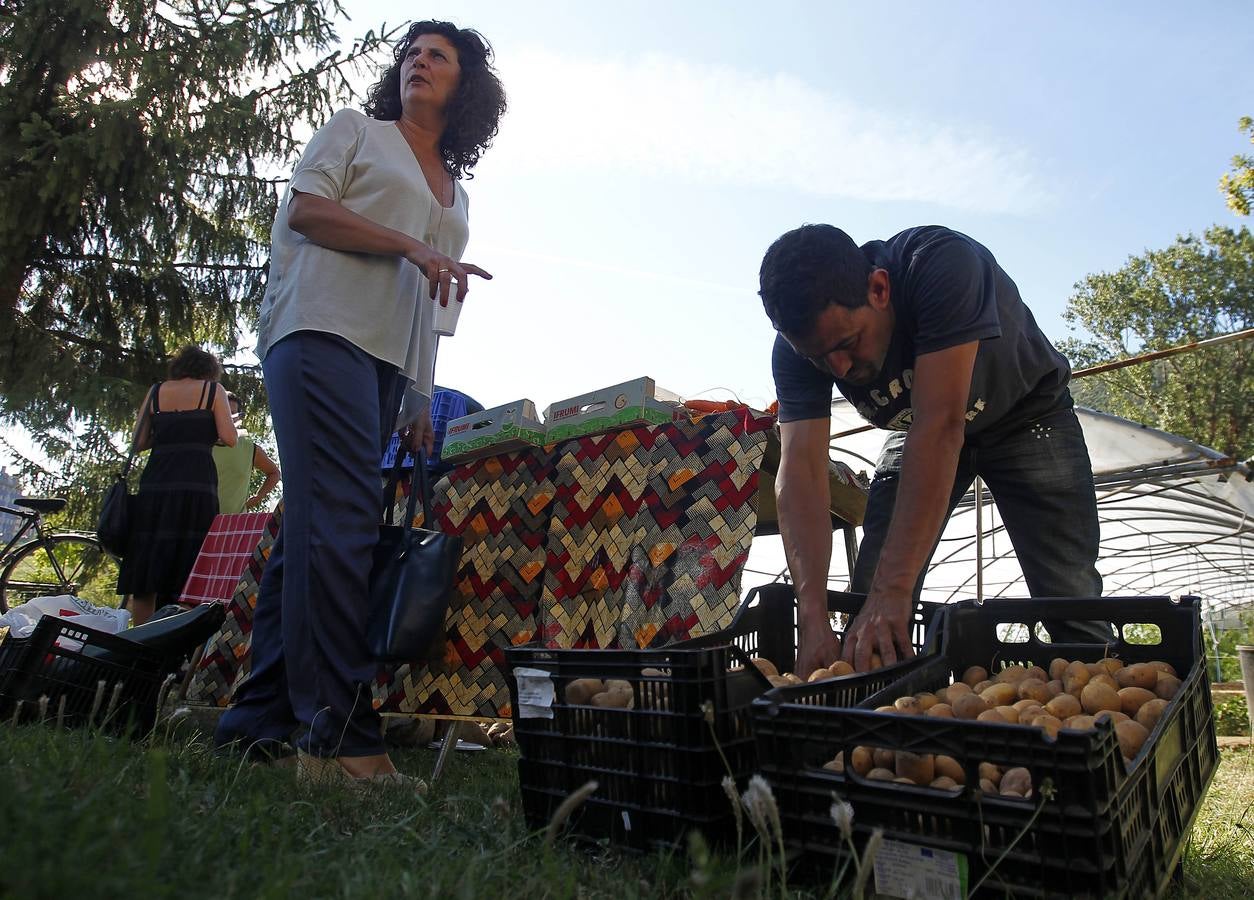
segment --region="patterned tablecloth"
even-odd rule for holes
[[[743,411],[714,414],[661,426],[639,427],[574,439],[541,449],[502,454],[462,464],[437,484],[434,513],[442,529],[463,535],[465,542],[456,600],[446,619],[447,639],[444,658],[420,665],[402,665],[381,670],[374,687],[374,704],[383,712],[481,718],[509,716],[503,648],[539,639],[554,647],[654,647],[727,626],[739,600],[741,574],[755,529],[759,472],[773,420]],[[231,601],[226,625],[210,645],[192,683],[189,699],[226,706],[233,685],[246,674],[249,635],[259,576],[278,528],[276,513]]]

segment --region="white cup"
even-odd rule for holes
[[[432,329],[435,334],[442,336],[454,336],[463,303],[451,295],[446,305],[442,306],[438,297],[432,301],[434,305],[434,312]]]

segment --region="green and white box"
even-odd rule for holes
[[[453,462],[531,447],[543,446],[545,442],[545,426],[540,422],[533,400],[521,399],[510,403],[450,421],[446,427],[444,443],[441,452],[441,460]]]
[[[608,387],[551,404],[545,411],[546,442],[550,444],[576,437],[638,425],[655,425],[672,422],[681,401],[677,395],[657,387],[651,378],[644,377]]]

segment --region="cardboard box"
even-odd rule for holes
[[[550,444],[576,437],[638,425],[655,425],[672,422],[677,412],[682,414],[679,396],[657,387],[651,378],[643,377],[631,381],[597,390],[552,404],[545,410],[546,442]]]
[[[441,456],[441,460],[453,462],[525,448],[545,445],[545,426],[540,422],[533,401],[525,399],[520,400],[453,420],[447,426]]]

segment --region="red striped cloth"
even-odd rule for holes
[[[198,605],[208,602],[229,602],[259,542],[272,515],[270,511],[260,512],[216,515],[204,542],[178,602],[187,605]]]

